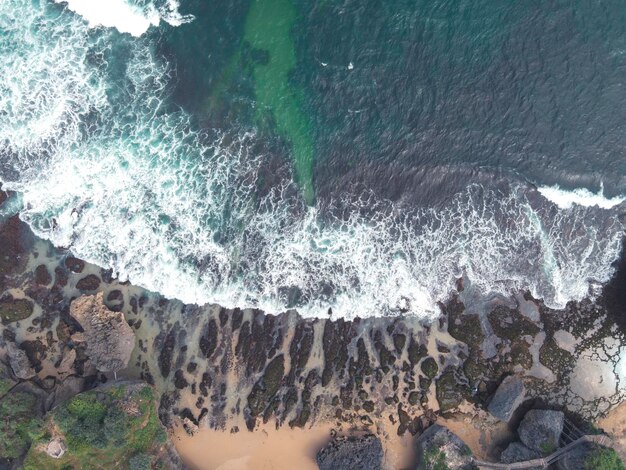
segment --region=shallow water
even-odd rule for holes
[[[189,302],[258,307],[274,313],[294,306],[304,315],[325,316],[328,310],[346,317],[409,313],[432,316],[463,274],[479,292],[506,294],[527,289],[554,308],[589,294],[589,283],[609,280],[624,230],[617,217],[623,211],[626,180],[624,77],[626,7],[618,2],[391,2],[306,2],[283,0],[208,2],[116,2],[120,14],[110,17],[80,1],[61,3],[8,0],[0,4],[0,182],[21,194],[22,216],[38,234],[149,289]]]

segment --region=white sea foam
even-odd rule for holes
[[[579,188],[572,190],[566,190],[562,189],[557,185],[553,186],[542,186],[537,189],[544,197],[552,202],[562,209],[568,209],[575,205],[587,207],[595,206],[604,209],[610,209],[617,206],[626,201],[626,196],[616,196],[612,198],[606,198],[603,193],[603,187],[597,194],[585,188]]]
[[[174,26],[178,26],[193,19],[190,15],[183,16],[179,13],[177,0],[169,0],[161,8],[157,8],[153,3],[147,3],[143,5],[132,3],[127,0],[54,0],[55,2],[67,4],[68,8],[82,17],[87,21],[90,27],[97,27],[101,26],[114,28],[123,33],[128,33],[134,36],[138,37],[145,33],[151,26],[158,26],[161,19]]]
[[[356,202],[342,219],[316,208],[306,208],[287,179],[259,201],[256,184],[266,157],[253,153],[255,134],[240,132],[237,138],[207,138],[194,130],[186,113],[163,110],[171,70],[142,38],[132,41],[104,30],[93,33],[83,21],[67,11],[59,16],[26,0],[8,0],[0,5],[0,56],[0,177],[8,188],[22,192],[24,207],[21,215],[39,235],[70,248],[81,258],[113,269],[121,278],[190,303],[216,302],[228,307],[254,306],[275,313],[295,304],[303,315],[324,316],[328,308],[345,317],[391,314],[404,311],[424,316],[438,314],[437,302],[447,297],[460,273],[464,273],[479,290],[506,293],[526,288],[555,308],[588,294],[589,280],[606,281],[612,273],[611,262],[618,254],[621,231],[609,209],[574,205],[566,209],[529,202],[523,190],[496,192],[475,185],[457,196],[445,209],[405,212],[391,204],[370,200],[363,202],[376,215],[363,218]],[[124,41],[126,78],[109,84],[107,57],[118,41]]]

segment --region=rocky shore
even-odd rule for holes
[[[42,418],[79,393],[115,384],[120,380],[141,381],[153,389],[160,422],[172,434],[178,428],[191,435],[209,429],[234,435],[272,428],[305,429],[326,425],[339,437],[359,433],[376,437],[367,452],[380,457],[380,468],[400,468],[391,450],[396,441],[409,445],[413,468],[425,468],[418,442],[444,430],[460,435],[469,452],[483,460],[511,459],[529,449],[517,428],[529,409],[551,410],[580,427],[589,425],[619,405],[626,395],[626,269],[623,259],[613,280],[591,299],[569,303],[564,310],[553,310],[524,292],[512,298],[483,298],[460,279],[454,295],[442,305],[439,318],[389,317],[345,321],[341,318],[303,319],[295,310],[272,316],[257,310],[224,309],[216,305],[186,305],[113,278],[110,272],[76,258],[70,253],[34,236],[17,214],[0,215],[0,364],[4,388],[0,402],[18,391],[33,397],[33,408]],[[19,468],[32,446],[42,448],[35,435],[9,455],[0,457],[0,468]],[[342,447],[338,444],[317,460],[321,468],[334,468],[325,464]],[[0,212],[6,205],[7,194],[0,192]]]

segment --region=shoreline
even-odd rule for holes
[[[498,427],[484,410],[504,376],[521,376],[528,389],[528,402],[563,409],[571,415],[593,421],[621,403],[626,395],[626,382],[619,369],[626,352],[626,338],[614,310],[623,308],[612,279],[597,302],[571,302],[566,309],[555,311],[524,293],[511,300],[494,298],[466,307],[462,283],[458,294],[441,306],[442,314],[431,322],[411,317],[382,317],[350,320],[303,318],[293,311],[272,315],[255,310],[224,309],[214,305],[200,307],[166,299],[130,284],[113,279],[107,271],[78,259],[34,236],[26,224],[15,216],[0,222],[0,235],[12,257],[3,267],[1,281],[3,304],[33,303],[30,314],[1,324],[0,358],[6,361],[8,344],[24,349],[37,375],[28,381],[37,388],[51,379],[60,396],[67,381],[81,382],[74,391],[86,390],[109,378],[99,375],[79,348],[69,370],[61,371],[60,364],[73,348],[66,333],[74,328],[68,313],[72,298],[103,292],[107,308],[124,313],[135,334],[136,344],[128,368],[117,374],[119,379],[141,379],[153,385],[159,394],[159,418],[168,429],[183,459],[193,464],[196,452],[220,435],[224,444],[207,466],[249,456],[252,463],[268,458],[259,443],[294,439],[299,449],[296,454],[311,463],[313,448],[330,439],[330,429],[342,435],[365,430],[379,436],[388,455],[410,468],[415,458],[414,442],[433,422],[444,423],[463,438],[477,456],[496,460],[507,439],[507,427]],[[227,447],[245,437],[240,456]],[[624,261],[623,256],[614,280],[622,278]]]

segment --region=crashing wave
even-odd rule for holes
[[[227,307],[255,306],[274,313],[294,306],[305,316],[322,316],[330,306],[335,314],[347,317],[407,313],[426,316],[438,313],[437,302],[448,296],[458,276],[465,275],[482,291],[507,293],[527,289],[556,308],[588,294],[589,280],[606,281],[612,273],[611,263],[619,252],[621,229],[607,208],[576,205],[565,209],[528,200],[524,187],[501,192],[475,185],[460,193],[444,208],[408,212],[390,203],[370,200],[325,210],[305,206],[288,177],[262,198],[257,190],[267,158],[256,150],[254,134],[236,129],[208,136],[195,130],[187,113],[166,106],[171,69],[155,55],[146,38],[130,39],[105,29],[93,31],[77,16],[23,0],[6,0],[0,4],[0,55],[0,178],[7,188],[21,192],[24,208],[20,214],[38,234],[90,261],[113,269],[121,278],[189,303],[217,302]],[[110,60],[111,56],[125,58],[123,65]],[[109,69],[125,70],[123,78]],[[364,205],[372,215],[361,216]],[[116,48],[123,48],[124,54],[114,55]]]
[[[152,2],[143,4],[131,3],[126,0],[55,0],[55,2],[67,4],[67,8],[84,18],[92,28],[101,26],[114,28],[123,33],[127,33],[137,37],[141,36],[152,26],[158,27],[161,19],[174,27],[193,20],[191,15],[181,15],[178,10],[179,6],[176,0],[169,0],[159,8]]]
[[[596,194],[585,188],[578,188],[570,191],[562,189],[557,185],[553,186],[542,186],[537,189],[544,197],[562,209],[568,209],[575,205],[587,207],[595,206],[604,209],[611,209],[621,204],[626,201],[626,197],[622,196],[616,196],[612,198],[605,197],[603,193],[603,188]]]

